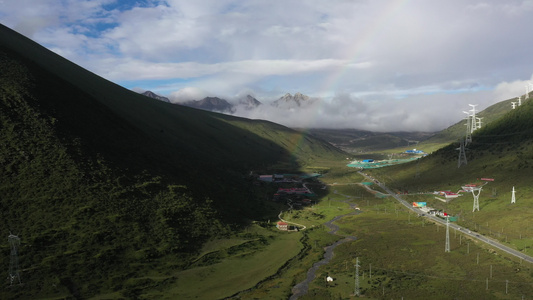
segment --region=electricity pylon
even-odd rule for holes
[[[480,118],[481,117],[476,117],[477,123],[477,129],[481,128],[482,126],[482,117]]]
[[[475,107],[477,106],[477,104],[475,105],[470,104],[468,105],[472,107],[472,111],[471,118],[472,123],[471,132],[474,132],[477,128],[477,123]]]
[[[460,147],[456,149],[459,150],[458,167],[459,169],[463,164],[466,165],[467,163],[467,162],[465,150],[465,141],[461,140],[460,143]]]
[[[477,210],[477,211],[481,210],[479,208],[479,196],[482,189],[482,187],[478,187],[480,188],[476,188],[472,189],[472,193],[474,200],[473,208],[473,212]],[[476,196],[476,192],[477,190],[477,194]]]
[[[512,193],[512,197],[511,202],[512,204],[516,203],[515,194],[515,189],[513,185]]]
[[[463,112],[467,114],[466,120],[466,124],[465,124],[467,128],[466,129],[465,146],[472,142],[472,133],[471,126],[470,115],[468,112],[464,111]]]

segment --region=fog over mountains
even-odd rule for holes
[[[232,99],[225,99],[217,97],[206,97],[202,99],[184,101],[169,97],[171,103],[253,119],[260,119],[272,121],[293,128],[328,128],[357,129],[378,132],[397,131],[426,132],[439,131],[459,121],[462,117],[460,109],[468,109],[468,103],[458,98],[456,102],[447,104],[446,111],[434,108],[430,110],[426,109],[416,109],[417,101],[412,101],[408,103],[390,103],[386,105],[382,103],[365,101],[360,99],[355,99],[349,95],[338,95],[330,100],[311,97],[298,92],[294,94],[288,93],[273,101],[258,99],[250,94]],[[163,97],[147,90],[144,95],[160,100],[169,98]],[[452,113],[457,109],[459,113]],[[440,115],[440,118],[436,118],[436,114]]]
[[[152,98],[163,101],[209,111],[224,113],[252,119],[260,119],[267,120],[282,124],[290,127],[305,128],[316,127],[317,121],[320,125],[321,117],[326,113],[336,113],[331,104],[320,99],[311,97],[298,92],[293,95],[288,93],[276,100],[265,104],[251,95],[247,95],[233,100],[227,100],[216,97],[206,97],[200,100],[178,101],[169,100],[169,98],[158,95],[150,91],[146,91],[141,94]],[[324,128],[332,128],[331,124],[338,127],[338,123],[332,122],[331,118],[321,119],[328,122],[317,127]],[[341,124],[340,128],[348,128],[348,123],[343,127]]]

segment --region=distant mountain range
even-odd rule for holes
[[[289,108],[287,109],[302,107],[314,102],[317,99],[313,99],[308,96],[298,93],[291,95],[289,92],[282,97],[272,103],[273,106],[281,108]]]
[[[246,110],[249,110],[254,109],[259,106],[263,104],[255,98],[249,95],[248,95],[244,98],[239,100],[239,105],[243,106]]]
[[[165,102],[170,103],[170,101],[167,97],[161,96],[156,94],[151,91],[146,91],[142,93],[142,95],[155,99]]]
[[[386,149],[406,147],[417,147],[427,152],[431,152],[457,140],[465,134],[465,121],[461,120],[455,124],[439,132],[374,132],[352,128],[305,128],[307,133],[324,140],[349,153],[364,153],[378,151],[382,151]],[[204,110],[220,112],[230,114],[235,114],[240,110],[253,110],[264,104],[249,94],[233,104],[216,97],[207,97],[201,100],[184,102],[179,104]],[[296,110],[315,103],[319,100],[300,93],[293,94],[288,93],[268,105],[272,107],[284,110]],[[511,110],[511,104],[517,97],[499,102],[478,113],[486,125],[500,118]],[[169,99],[148,91],[142,94],[157,99]]]
[[[231,114],[235,112],[234,106],[224,99],[216,97],[207,97],[201,100],[196,100],[190,101],[183,103],[179,103],[182,105],[209,111],[222,112]]]
[[[195,108],[209,111],[220,112],[229,114],[233,114],[237,111],[239,107],[245,110],[252,110],[264,104],[251,95],[247,95],[246,97],[240,99],[234,104],[231,103],[224,99],[216,97],[207,97],[200,100],[194,100],[178,103],[174,103],[181,105]],[[288,93],[271,103],[272,106],[283,109],[292,109],[306,106],[318,100],[297,92],[293,95]],[[150,91],[147,91],[142,94],[148,97],[167,102],[171,101],[167,98],[156,94]]]

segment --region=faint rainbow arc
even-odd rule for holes
[[[345,64],[339,67],[329,75],[319,89],[319,94],[324,94],[327,92],[332,91],[345,74],[351,67],[352,64],[357,63],[360,55],[365,46],[370,43],[385,27],[392,16],[398,13],[402,6],[408,3],[411,0],[394,0],[387,8],[383,10],[381,14],[377,16],[362,36],[362,37],[354,41],[351,46],[351,50],[348,51],[349,54]],[[304,128],[298,135],[297,141],[293,145],[292,149],[289,150],[290,155],[294,156],[299,148],[302,148],[308,130]],[[317,105],[314,109],[314,113],[310,113],[309,119],[317,118],[316,117],[320,111],[320,105]]]
[[[393,15],[397,14],[401,7],[408,3],[411,0],[393,0],[389,6],[385,9],[383,9],[381,14],[378,15],[362,34],[362,36],[354,41],[351,46],[347,56],[346,63],[339,67],[328,76],[320,89],[320,93],[323,94],[332,91],[345,74],[351,67],[354,64],[359,63],[360,56],[363,49],[372,42],[372,41],[386,26]]]

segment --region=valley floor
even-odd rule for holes
[[[445,237],[446,227],[425,218],[391,197],[384,197],[391,191],[358,173],[355,169],[339,169],[333,170],[321,179],[328,185],[328,190],[316,204],[299,210],[286,211],[282,215],[282,219],[307,227],[301,232],[283,232],[274,227],[276,222],[255,224],[234,239],[214,241],[208,244],[192,268],[171,275],[176,279],[171,288],[167,286],[146,294],[147,298],[218,299],[351,299],[357,287],[361,295],[369,299],[394,298],[418,299],[422,298],[443,299],[455,298],[470,299],[514,299],[533,294],[533,264],[502,252],[465,231],[452,229],[450,233],[450,253],[445,252]],[[354,276],[356,261],[359,261],[359,282]],[[330,277],[334,281],[326,282],[326,277]]]

